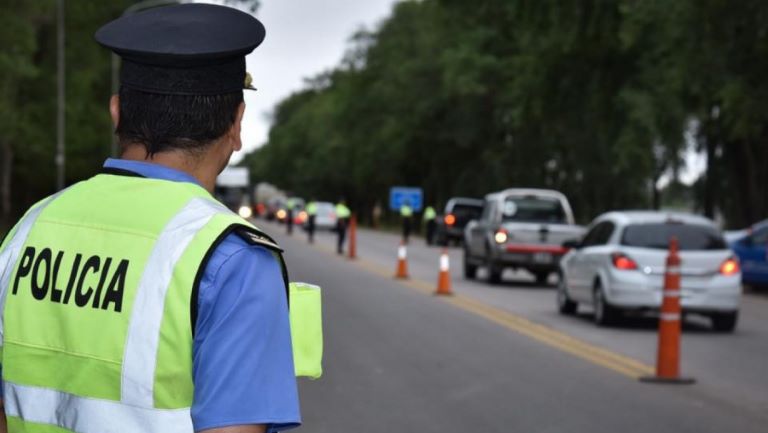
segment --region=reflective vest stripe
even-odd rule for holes
[[[34,224],[42,211],[46,207],[58,196],[64,191],[61,191],[34,208],[19,222],[16,232],[9,241],[6,248],[0,252],[0,318],[2,318],[2,312],[4,311],[7,292],[10,284],[10,279],[22,249]],[[2,346],[4,341],[4,329],[3,320],[0,320],[0,346]]]
[[[193,429],[189,408],[179,409],[157,409],[131,406],[115,401],[81,397],[51,389],[15,384],[7,381],[3,383],[5,411],[8,416],[16,417],[26,422],[54,425],[78,433],[124,433],[147,432],[178,433],[191,433]]]
[[[217,214],[231,212],[225,207],[205,198],[194,198],[169,221],[157,240],[149,257],[138,286],[127,333],[122,369],[121,388],[121,401],[126,404],[147,407],[154,407],[154,391],[156,364],[166,294],[171,284],[171,279],[175,268],[182,255],[197,233]]]

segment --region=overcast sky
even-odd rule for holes
[[[251,150],[265,143],[269,127],[269,116],[277,102],[303,87],[304,79],[314,76],[339,64],[346,49],[349,36],[362,27],[373,28],[390,13],[392,6],[398,0],[263,0],[256,15],[264,24],[267,30],[265,42],[247,57],[247,67],[253,78],[253,84],[258,90],[245,92],[246,110],[242,135],[245,152]]]

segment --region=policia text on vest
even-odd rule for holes
[[[16,296],[31,296],[37,300],[65,304],[73,303],[78,307],[108,310],[121,313],[126,277],[130,262],[126,259],[118,259],[95,255],[87,257],[79,253],[66,253],[62,251],[53,251],[49,248],[36,248],[28,245],[22,256],[11,293]],[[25,279],[29,280],[30,293],[19,292],[19,285]],[[59,286],[60,271],[66,275],[67,273],[62,267],[69,269],[66,286]],[[99,278],[97,284],[91,285],[95,277]]]

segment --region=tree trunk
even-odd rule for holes
[[[753,150],[750,140],[740,140],[742,160],[742,175],[740,176],[744,183],[744,198],[741,203],[743,211],[742,216],[743,220],[741,226],[745,226],[750,225],[756,222],[761,214],[762,209],[758,209],[762,200],[758,197],[760,188],[756,174],[755,159]]]
[[[659,210],[661,207],[661,192],[657,185],[658,177],[656,177],[652,183],[652,210]]]
[[[11,186],[12,172],[13,148],[10,142],[6,140],[0,140],[0,220],[9,221],[11,213]]]
[[[705,135],[706,167],[704,177],[703,206],[703,212],[706,217],[713,218],[715,213],[715,201],[716,191],[715,193],[716,168],[718,164],[716,160],[716,153],[717,139],[714,133],[711,132]]]

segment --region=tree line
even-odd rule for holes
[[[441,203],[453,196],[477,196],[508,187],[540,187],[558,189],[569,197],[582,223],[607,209],[660,207],[686,190],[676,180],[686,154],[694,151],[706,154],[706,170],[688,191],[696,210],[709,216],[721,215],[729,226],[742,228],[768,215],[768,87],[768,3],[760,0],[729,1],[725,0],[425,0],[397,2],[390,16],[374,30],[361,30],[352,36],[347,54],[338,66],[307,81],[306,87],[280,102],[274,111],[268,143],[245,157],[254,181],[267,181],[304,196],[335,200],[343,195],[365,217],[378,202],[385,204],[392,185],[421,186],[430,203]],[[672,177],[671,187],[659,190],[660,178]]]

